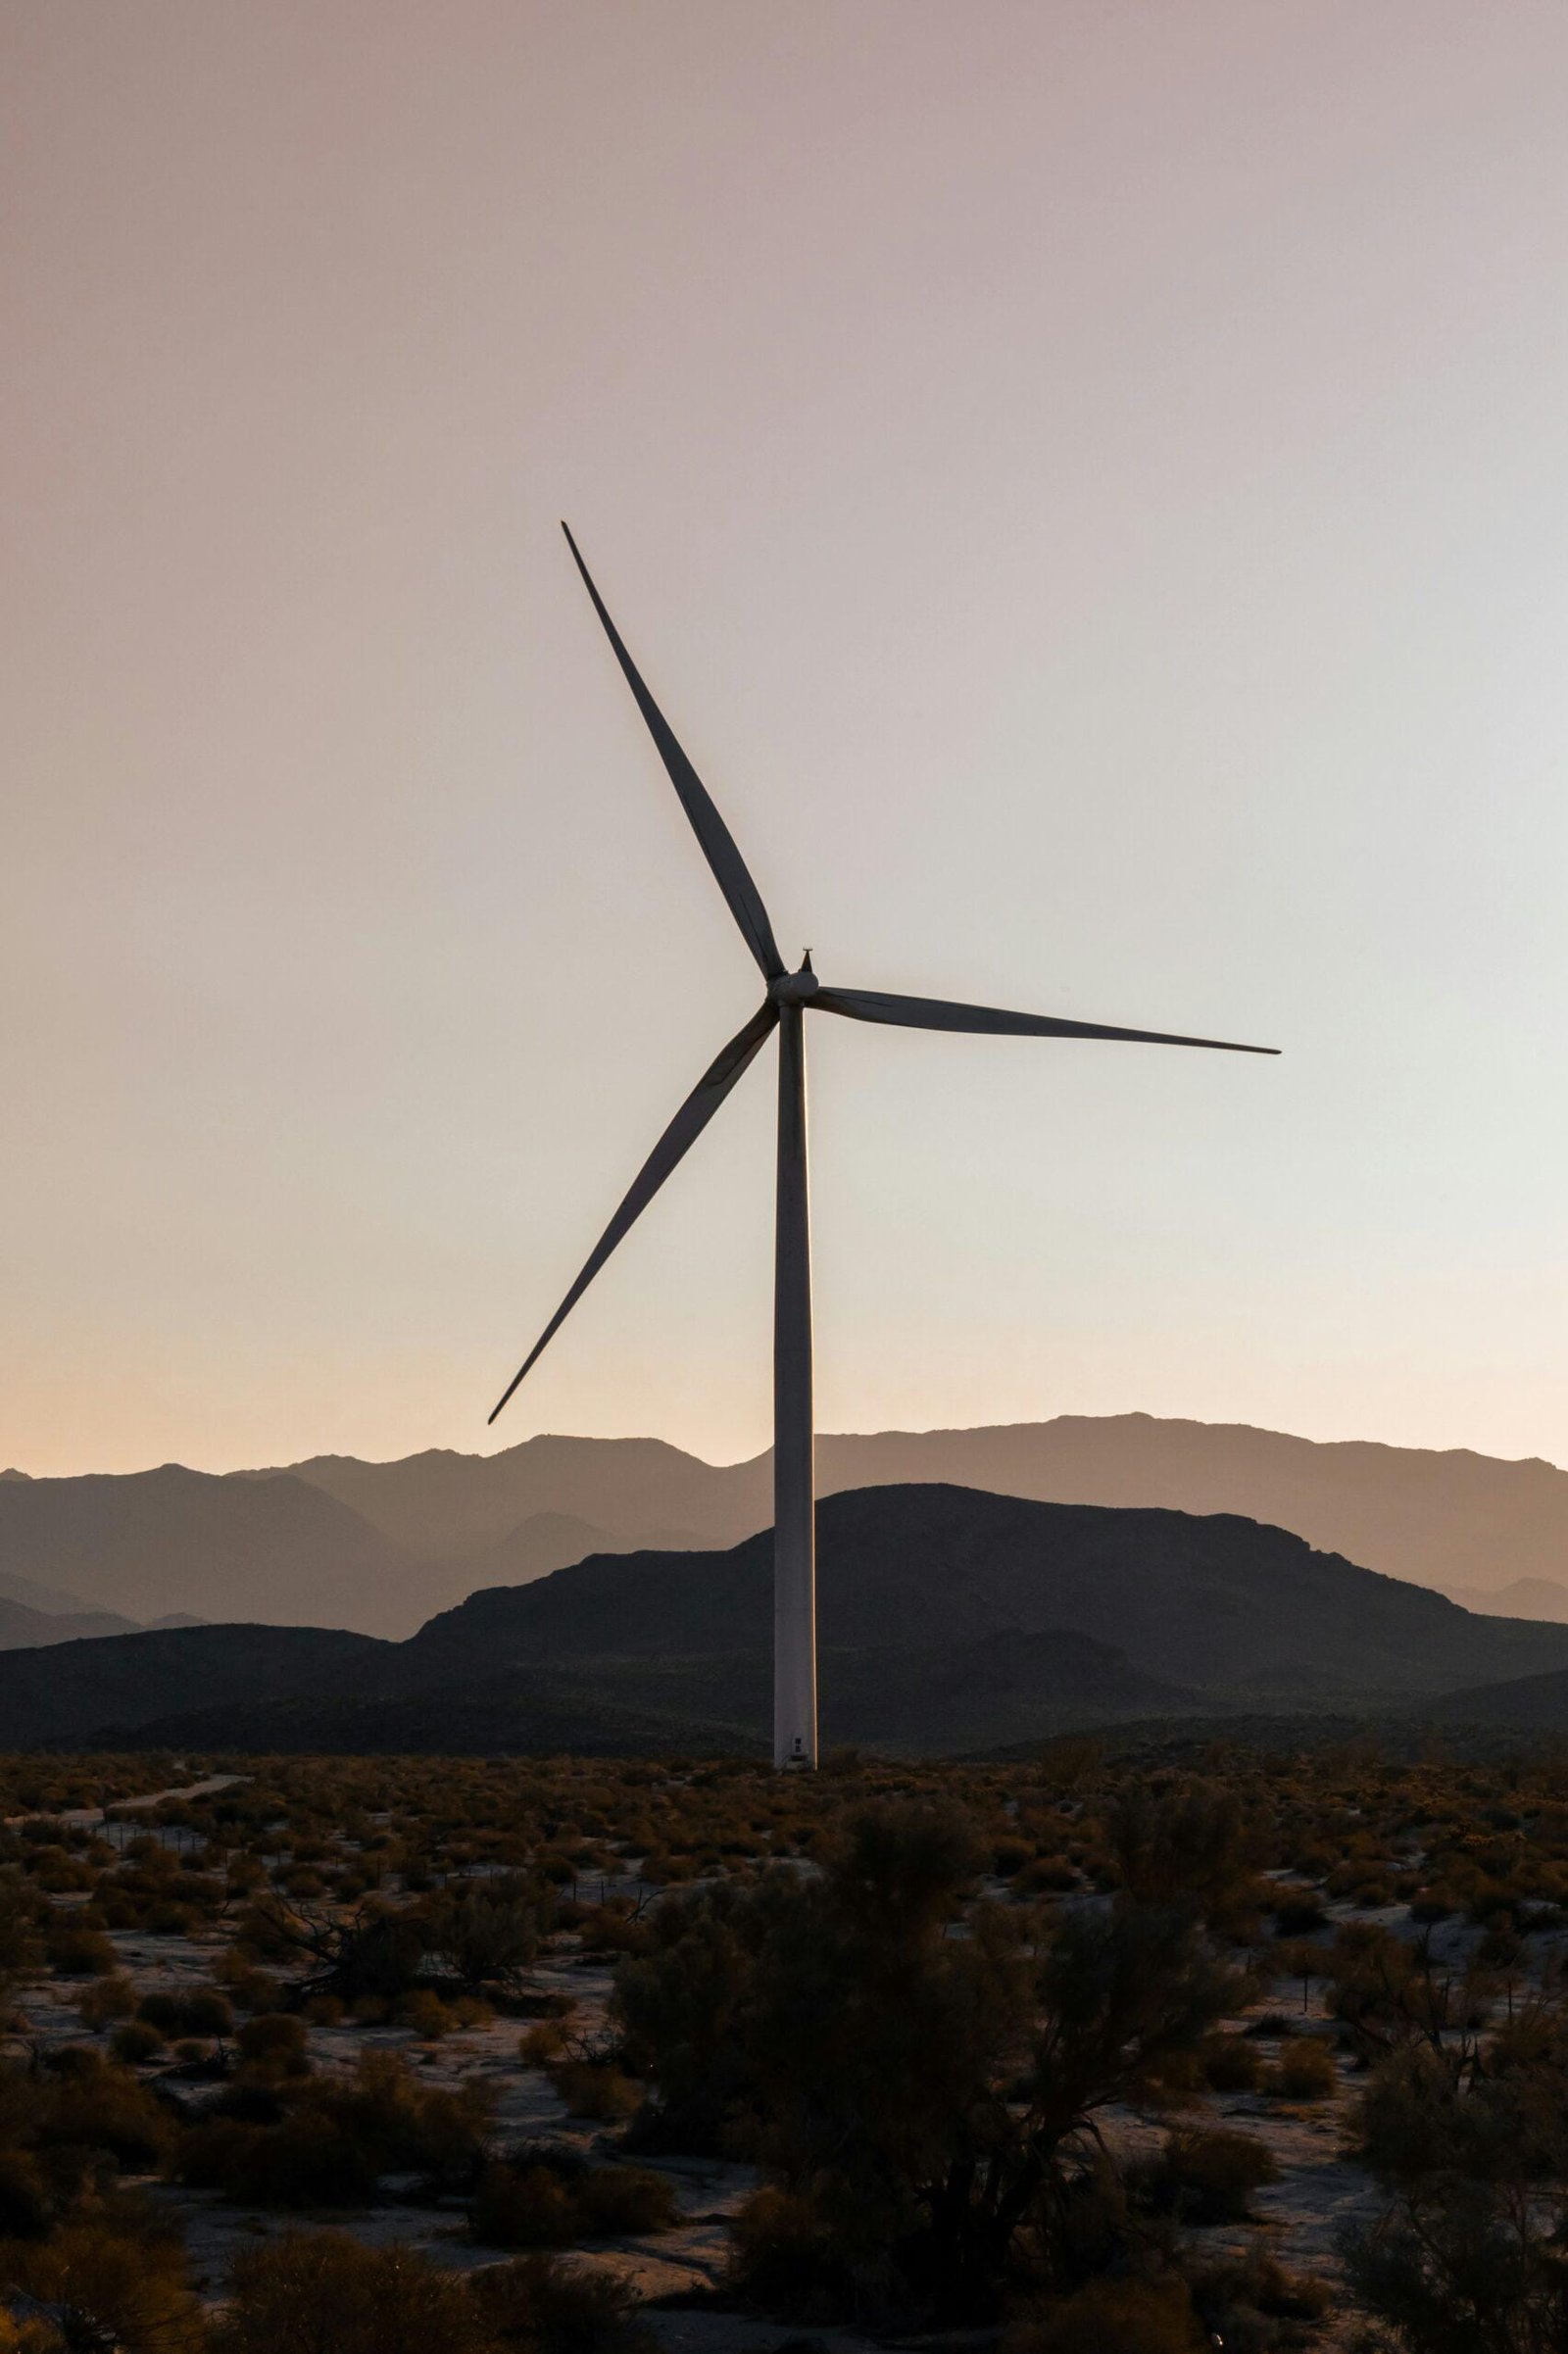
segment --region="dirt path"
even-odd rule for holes
[[[179,1787],[109,1802],[116,1811],[151,1808],[169,1800],[200,1797],[216,1793],[249,1778],[239,1774],[225,1774]],[[5,1818],[5,1827],[9,1828],[34,1821],[55,1821],[68,1826],[89,1828],[101,1826],[109,1819],[108,1810],[103,1806],[57,1811],[37,1810]]]

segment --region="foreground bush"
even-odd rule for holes
[[[1097,2110],[1153,2084],[1178,2059],[1187,2062],[1235,1996],[1235,1981],[1208,1958],[1191,1910],[1119,1898],[1102,1911],[1066,1915],[1032,1948],[1033,1915],[969,1899],[978,1854],[965,1822],[948,1809],[905,1804],[853,1817],[818,1878],[770,1873],[748,1892],[722,1887],[660,1907],[648,1951],[621,1964],[615,1993],[631,2065],[652,2082],[653,2098],[636,2132],[650,2146],[744,2147],[760,2160],[785,2202],[751,2219],[753,2290],[784,2269],[780,2233],[859,2318],[989,2318],[1022,2240],[1048,2274],[1057,2267],[1054,2234]],[[1212,1830],[1215,1882],[1230,1889],[1238,1840],[1225,1810],[1199,1811],[1193,1840]],[[946,1934],[961,1912],[968,1934]]]
[[[44,2243],[0,2245],[0,2293],[19,2293],[49,2309],[56,2322],[53,2343],[72,2354],[202,2354],[208,2338],[200,2302],[191,2288],[184,2251],[177,2241],[161,2235],[151,2215],[128,2210],[69,2225]]]
[[[674,2188],[665,2177],[651,2170],[621,2165],[592,2166],[564,2152],[526,2152],[486,2168],[479,2182],[471,2213],[472,2236],[483,2244],[509,2249],[566,2248],[586,2238],[652,2234],[671,2229],[679,2214]]]
[[[636,2354],[642,2343],[627,2292],[611,2278],[565,2267],[551,2257],[535,2256],[467,2276],[445,2271],[416,2249],[366,2247],[344,2232],[293,2232],[241,2254],[230,2269],[230,2306],[213,2336],[213,2354]]]
[[[1231,2131],[1183,2129],[1170,2133],[1160,2156],[1144,2180],[1152,2202],[1190,2226],[1202,2227],[1250,2220],[1251,2191],[1277,2178],[1278,2168],[1268,2149],[1253,2136]]]
[[[270,2119],[245,2114],[268,2099],[241,2086],[221,2111],[186,2133],[175,2160],[180,2179],[193,2186],[218,2189],[234,2201],[283,2209],[358,2205],[368,2200],[382,2174],[416,2172],[446,2187],[464,2186],[480,2165],[492,2103],[487,2089],[473,2083],[456,2092],[421,2085],[396,2053],[366,2052],[351,2079],[286,2081],[273,2088]]]
[[[1015,2322],[1004,2337],[1004,2354],[1205,2354],[1214,2341],[1196,2316],[1186,2283],[1172,2276],[1154,2282],[1137,2280],[1094,2281],[1053,2307]]]

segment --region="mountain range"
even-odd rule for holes
[[[1057,1504],[940,1484],[872,1487],[827,1497],[819,1508],[819,1622],[825,1738],[928,1751],[1000,1745],[1078,1725],[1242,1710],[1382,1710],[1422,1707],[1457,1690],[1568,1667],[1568,1628],[1475,1615],[1436,1593],[1314,1549],[1294,1534],[1234,1515]],[[93,1739],[199,1748],[474,1749],[758,1748],[770,1704],[771,1547],[765,1531],[731,1547],[600,1554],[531,1581],[477,1591],[399,1643],[304,1627],[215,1626],[104,1638],[0,1656],[0,1724],[16,1745]]]
[[[281,1467],[213,1476],[172,1464],[141,1473],[42,1479],[0,1474],[0,1595],[50,1614],[107,1612],[143,1623],[174,1613],[262,1624],[320,1624],[401,1639],[477,1587],[525,1583],[594,1553],[729,1547],[770,1521],[770,1456],[715,1467],[662,1442],[540,1436],[489,1457],[437,1449],[383,1464],[327,1455]],[[822,1436],[816,1445],[820,1494],[909,1483],[945,1483],[1040,1501],[1233,1514],[1291,1531],[1319,1549],[1507,1616],[1568,1614],[1568,1473],[1545,1462],[1348,1443],[1319,1443],[1247,1427],[1129,1415],[964,1430]],[[1565,1588],[1560,1605],[1541,1587]]]

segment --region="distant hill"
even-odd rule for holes
[[[1545,1672],[1460,1688],[1443,1695],[1428,1712],[1439,1721],[1528,1734],[1568,1732],[1568,1670],[1558,1665]]]
[[[137,1727],[160,1715],[197,1704],[219,1710],[219,1723],[235,1701],[249,1703],[279,1692],[313,1691],[319,1679],[330,1683],[385,1646],[365,1636],[311,1628],[229,1625],[142,1632],[0,1653],[0,1736],[10,1747],[26,1748],[44,1741],[80,1739],[105,1726]]]
[[[1544,1645],[1568,1664],[1568,1632],[1468,1614],[1446,1597],[1316,1551],[1290,1533],[1233,1516],[1047,1504],[944,1485],[858,1490],[825,1499],[818,1511],[818,1636],[825,1648],[880,1649],[980,1642],[1009,1631],[1080,1634],[1122,1650],[1141,1673],[1224,1692],[1334,1684],[1348,1692],[1398,1692],[1476,1679],[1483,1660],[1539,1666]],[[765,1649],[771,1631],[771,1543],[766,1532],[724,1553],[600,1556],[520,1588],[482,1592],[431,1621],[398,1651],[398,1675],[449,1682],[459,1665],[593,1656]]]
[[[1416,1584],[1491,1591],[1530,1577],[1568,1583],[1568,1472],[1540,1460],[1509,1461],[1465,1450],[1432,1451],[1358,1442],[1319,1443],[1241,1425],[1214,1425],[1133,1414],[962,1430],[821,1436],[816,1448],[820,1494],[877,1485],[940,1482],[1042,1500],[1237,1514],[1293,1531],[1317,1547]],[[499,1541],[534,1515],[561,1514],[612,1533],[617,1545],[664,1543],[663,1532],[688,1532],[686,1543],[732,1544],[771,1521],[771,1456],[716,1467],[660,1442],[541,1436],[489,1458],[437,1451],[383,1465],[323,1457],[292,1467],[402,1544],[449,1558]]]
[[[259,1482],[213,1476],[171,1465],[139,1474],[0,1482],[0,1567],[8,1577],[67,1587],[82,1606],[144,1622],[172,1613],[280,1625],[352,1624],[407,1631],[426,1613],[420,1563],[319,1488],[287,1475]]]
[[[173,1467],[112,1479],[0,1479],[0,1593],[30,1607],[99,1609],[148,1621],[173,1611],[270,1623],[313,1621],[401,1637],[479,1585],[524,1582],[594,1552],[731,1546],[771,1520],[769,1456],[718,1467],[658,1441],[539,1436],[489,1457],[437,1449],[385,1464],[324,1455],[289,1467],[214,1477]],[[1321,1550],[1439,1591],[1490,1595],[1538,1581],[1568,1586],[1568,1474],[1547,1463],[1350,1443],[1321,1444],[1250,1428],[1133,1415],[964,1430],[821,1437],[816,1453],[821,1494],[912,1482],[949,1484],[1043,1501],[1238,1515],[1294,1532]]]
[[[1492,1592],[1477,1588],[1449,1589],[1451,1597],[1464,1607],[1488,1614],[1568,1624],[1568,1586],[1546,1579],[1525,1578]]]
[[[979,1748],[1088,1723],[1250,1709],[1370,1710],[1568,1660],[1568,1629],[1471,1615],[1441,1595],[1315,1551],[1292,1534],[1236,1517],[1052,1504],[939,1485],[864,1489],[826,1499],[819,1510],[819,1616],[824,1738],[914,1749]],[[268,1685],[245,1681],[258,1629],[212,1628],[70,1646],[49,1656],[74,1666],[84,1654],[126,1661],[115,1690],[74,1685],[54,1714],[38,1654],[0,1655],[0,1725],[15,1721],[18,1673],[27,1669],[32,1740],[140,1728],[142,1740],[226,1747],[750,1747],[761,1738],[767,1720],[771,1548],[764,1533],[728,1550],[599,1555],[527,1584],[480,1591],[396,1645],[344,1639],[325,1675],[315,1652],[292,1682],[281,1660]],[[246,1654],[218,1690],[211,1679],[232,1632]],[[140,1683],[155,1672],[160,1698],[150,1705]]]
[[[86,1638],[109,1636],[138,1631],[135,1621],[108,1612],[52,1613],[34,1609],[0,1595],[0,1650],[39,1647]]]

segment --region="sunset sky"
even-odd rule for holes
[[[557,518],[568,517],[625,636],[751,861],[785,950],[835,980],[1279,1045],[1281,1060],[809,1025],[820,1428],[873,1429],[1139,1410],[1568,1461],[1568,17],[1558,0],[53,0],[4,11],[4,822],[0,837],[0,1460],[38,1473],[500,1447],[541,1430],[657,1434],[719,1459],[768,1443],[773,1063],[768,1052],[490,1433],[483,1420],[676,1103],[760,990],[571,569]]]

